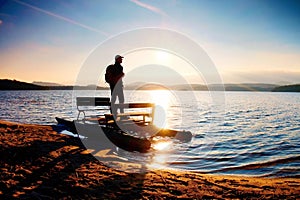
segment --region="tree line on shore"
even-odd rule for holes
[[[257,83],[257,84],[214,84],[207,85],[195,84],[187,85],[187,84],[167,86],[173,90],[185,91],[189,90],[204,91],[260,91],[285,92],[300,92],[300,84],[286,85],[281,86],[274,84],[261,84]],[[74,90],[72,89],[81,90],[108,90],[108,87],[100,87],[95,85],[79,86],[70,86],[57,85],[50,86],[52,85],[46,85],[48,86],[38,84],[22,82],[21,81],[5,79],[0,79],[0,90]],[[125,89],[129,90],[136,89],[147,90],[151,90],[160,89],[155,85],[148,85],[145,87],[138,88],[135,84],[125,86]]]

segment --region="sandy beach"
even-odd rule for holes
[[[194,199],[300,199],[300,179],[296,178],[260,178],[233,176],[224,176],[203,174],[187,172],[169,171],[156,170],[143,173],[128,173],[115,170],[104,165],[87,152],[80,139],[58,133],[57,126],[27,125],[4,121],[0,121],[0,158],[0,199],[24,198],[33,199],[125,199],[173,199],[177,198]]]

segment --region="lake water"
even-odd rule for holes
[[[178,169],[194,171],[205,173],[230,174],[253,176],[280,177],[299,177],[300,171],[300,93],[292,93],[250,92],[218,92],[212,93],[199,91],[195,92],[183,91],[170,92],[162,91],[125,91],[126,102],[155,102],[157,106],[155,121],[157,125],[175,129],[190,130],[193,134],[193,140],[188,143],[176,143],[169,148],[173,150],[164,152],[165,157],[162,163],[167,167]],[[75,102],[75,96],[109,96],[109,91],[0,91],[0,119],[33,124],[56,124],[55,117],[62,117],[68,119],[76,119],[77,113]]]

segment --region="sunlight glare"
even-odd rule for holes
[[[166,164],[168,160],[169,156],[169,152],[172,142],[173,141],[167,140],[162,140],[162,138],[158,137],[160,138],[152,138],[154,139],[154,143],[153,148],[159,152],[154,153],[156,154],[152,157],[152,159],[151,163],[148,164],[148,167],[154,169],[161,169],[166,168]]]
[[[156,91],[151,91],[151,97],[152,101],[156,104],[154,105],[158,105],[164,108],[165,109],[167,109],[169,107],[171,95],[169,91],[165,90],[154,90]]]
[[[151,96],[152,102],[154,102],[156,107],[154,115],[154,124],[159,127],[164,128],[166,125],[166,119],[167,115],[166,114],[168,109],[170,105],[171,99],[171,95],[169,91],[165,90],[154,90],[156,91],[151,91]]]
[[[161,151],[165,149],[171,145],[172,141],[158,141],[158,142],[153,144],[153,148],[156,150],[157,150]]]
[[[155,52],[156,60],[162,65],[164,65],[169,66],[171,61],[171,56],[169,55],[170,54],[164,51],[159,51],[161,50]]]

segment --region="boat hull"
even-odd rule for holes
[[[101,145],[107,146],[108,148],[118,147],[124,150],[132,152],[138,152],[145,153],[151,149],[151,142],[154,137],[171,137],[179,140],[182,142],[187,142],[191,141],[192,137],[192,133],[188,131],[180,131],[169,129],[160,129],[153,125],[144,126],[130,125],[121,128],[111,127],[102,126],[98,124],[93,124],[85,123],[81,121],[71,121],[60,118],[56,118],[57,122],[61,125],[65,125],[69,131],[73,132],[74,134],[86,136],[89,140],[94,141],[101,141]],[[144,133],[148,134],[148,137],[141,138],[133,135],[129,135],[128,132],[133,132]]]

